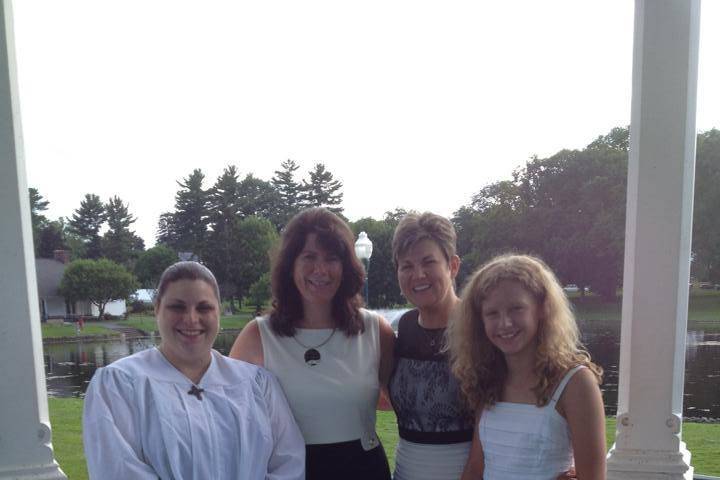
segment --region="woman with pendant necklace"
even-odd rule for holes
[[[243,329],[232,348],[230,356],[263,366],[278,376],[306,443],[306,480],[390,480],[390,473],[386,457],[375,431],[376,407],[381,387],[386,384],[391,369],[394,334],[389,325],[379,316],[361,308],[361,292],[365,271],[354,253],[352,232],[344,221],[324,208],[311,208],[298,213],[283,230],[280,249],[274,258],[271,275],[273,307],[268,316],[256,318]]]
[[[400,439],[396,451],[395,480],[458,480],[462,474],[470,449],[474,426],[472,413],[462,398],[458,382],[451,373],[445,348],[445,329],[460,303],[453,286],[460,264],[456,251],[456,233],[450,221],[443,217],[430,213],[406,215],[399,223],[394,234],[392,247],[400,289],[408,301],[416,307],[403,315],[398,324],[398,336],[395,346],[395,367],[389,386],[390,399],[397,416]]]

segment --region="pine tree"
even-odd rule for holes
[[[284,205],[278,192],[270,182],[258,178],[249,173],[240,183],[239,188],[239,205],[241,218],[246,218],[251,216],[255,216],[267,219],[274,225],[279,228],[283,218],[286,214]]]
[[[39,249],[40,239],[43,230],[47,225],[48,221],[46,217],[39,212],[47,210],[49,202],[40,195],[37,189],[31,187],[29,189],[29,194],[31,214],[33,237],[36,255],[38,255]]]
[[[303,179],[303,199],[305,206],[314,207],[324,207],[336,213],[342,213],[343,209],[340,205],[342,202],[343,193],[340,191],[342,187],[342,183],[338,180],[334,180],[333,176],[325,167],[322,163],[315,164],[314,171],[309,172],[309,182]]]
[[[175,211],[172,215],[172,230],[175,235],[176,247],[177,251],[191,252],[199,257],[203,256],[207,233],[207,227],[209,222],[208,207],[208,192],[202,187],[204,175],[200,169],[195,169],[188,177],[178,182],[180,189],[176,194],[175,201]]]
[[[270,180],[278,194],[283,206],[283,211],[280,217],[280,228],[285,225],[290,218],[300,211],[302,207],[302,185],[295,180],[295,173],[300,167],[292,160],[289,159],[281,163],[281,170],[275,170],[275,176]]]
[[[105,221],[105,208],[99,196],[92,194],[86,194],[84,200],[81,201],[80,208],[76,209],[68,223],[71,233],[78,237],[82,241],[85,248],[83,258],[98,258],[102,255],[101,242],[101,238],[99,232]]]
[[[236,294],[236,289],[230,278],[231,265],[234,260],[233,255],[235,229],[232,227],[240,217],[240,185],[236,166],[227,166],[223,172],[209,192],[208,198],[209,210],[209,221],[210,231],[208,235],[208,246],[204,259],[209,268],[213,271],[220,286],[222,297],[232,299]]]
[[[130,230],[130,226],[136,221],[136,218],[130,214],[128,208],[119,197],[113,196],[105,206],[105,213],[108,224],[108,231],[103,235],[102,244],[103,256],[120,264],[130,267],[139,254],[144,250],[144,244],[143,240]]]

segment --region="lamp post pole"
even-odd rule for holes
[[[367,232],[361,231],[354,245],[356,255],[362,262],[365,268],[365,273],[363,290],[363,294],[366,306],[369,304],[368,290],[368,280],[370,260],[372,255],[373,247],[372,240],[371,242],[366,233]]]

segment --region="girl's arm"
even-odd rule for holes
[[[260,366],[264,366],[264,358],[259,326],[256,320],[252,320],[241,330],[234,343],[229,354],[229,357],[245,361]]]
[[[575,461],[575,469],[578,480],[605,480],[606,474],[605,417],[601,393],[595,377],[589,369],[584,368],[578,371],[570,380],[558,403],[558,410],[566,419],[569,426]]]
[[[484,471],[484,456],[479,438],[478,428],[481,411],[476,417],[475,425],[470,453],[460,480],[482,480]]]

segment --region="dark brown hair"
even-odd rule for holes
[[[198,262],[190,261],[180,261],[168,267],[162,274],[158,284],[156,294],[154,300],[155,306],[159,305],[162,298],[166,291],[169,284],[181,280],[202,280],[209,284],[212,288],[219,305],[220,303],[220,296],[218,284],[212,272],[206,267]]]
[[[340,258],[342,265],[342,276],[339,288],[333,299],[332,314],[337,327],[348,335],[354,335],[365,330],[359,312],[362,302],[360,294],[364,280],[364,269],[354,252],[354,238],[352,232],[346,223],[335,214],[324,208],[310,208],[302,211],[293,217],[282,232],[280,247],[272,261],[271,280],[273,299],[273,309],[270,315],[270,326],[278,335],[289,336],[294,335],[297,322],[304,318],[302,299],[293,279],[293,270],[295,261],[304,247],[308,235],[314,233],[320,246]]]
[[[453,224],[446,218],[430,212],[420,213],[409,213],[402,218],[395,230],[392,242],[393,261],[398,265],[399,256],[405,253],[417,243],[425,239],[429,239],[435,242],[444,254],[446,261],[450,262],[451,258],[456,255],[456,245],[457,237]]]

